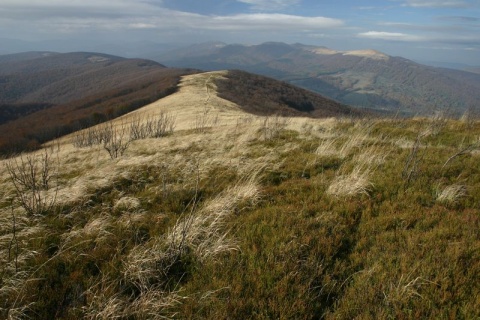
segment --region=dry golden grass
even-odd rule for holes
[[[441,203],[451,204],[455,203],[467,195],[467,190],[465,186],[466,185],[455,184],[454,185],[450,185],[437,192],[437,196],[436,200]]]
[[[338,196],[352,197],[361,194],[367,195],[373,186],[374,185],[370,182],[371,170],[367,167],[357,166],[350,173],[337,176],[328,188],[326,192],[331,195]]]
[[[251,318],[260,314],[268,318],[294,317],[369,318],[413,318],[409,314],[441,318],[455,305],[439,296],[451,297],[456,294],[467,300],[471,293],[465,284],[475,278],[475,249],[479,246],[472,229],[478,221],[478,177],[470,166],[479,158],[471,152],[454,159],[439,173],[439,167],[455,152],[456,142],[466,133],[453,131],[449,137],[431,129],[424,146],[435,145],[418,161],[417,176],[408,185],[402,180],[401,171],[416,133],[422,131],[421,120],[406,122],[330,119],[278,119],[247,115],[231,103],[216,97],[212,78],[224,76],[221,72],[185,76],[177,93],[115,121],[117,127],[164,112],[177,118],[175,130],[169,135],[132,141],[122,156],[112,159],[101,145],[78,149],[71,144],[72,137],[61,139],[55,146],[56,205],[52,212],[40,217],[29,217],[14,199],[15,194],[3,159],[0,164],[0,262],[1,269],[0,313],[13,319],[32,316],[53,308],[50,314],[65,318],[112,319],[219,318]],[[456,273],[448,284],[441,283],[451,271]],[[465,315],[473,315],[475,310],[465,303]],[[448,186],[434,194],[432,185]],[[460,262],[465,261],[474,267],[465,270]],[[14,243],[20,245],[17,253],[12,250]],[[442,265],[444,253],[449,262]]]

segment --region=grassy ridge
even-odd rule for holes
[[[182,75],[195,73],[191,70],[179,69],[169,69],[153,61],[138,59],[129,59],[97,53],[78,52],[61,54],[57,53],[34,52],[2,56],[0,60],[0,154],[8,154],[38,148],[40,144],[74,131],[100,123],[144,106],[174,92]]]
[[[97,124],[135,110],[175,92],[181,76],[193,72],[188,70],[164,68],[145,75],[123,86],[113,89],[105,89],[99,93],[63,104],[48,107],[6,123],[0,125],[0,153],[6,154],[19,151],[38,148],[40,144],[83,128]],[[21,112],[21,107],[12,107],[17,113]]]
[[[7,200],[13,193],[7,173],[1,172],[2,185],[0,254],[1,262],[0,316],[24,315],[41,319],[112,318],[198,318],[263,319],[267,318],[384,319],[471,319],[479,317],[480,240],[479,235],[480,174],[478,166],[480,123],[441,119],[385,120],[281,120],[250,117],[241,120],[233,127],[220,123],[199,133],[195,130],[177,132],[168,137],[134,141],[121,159],[111,160],[103,150],[94,147],[76,150],[64,145],[58,152],[58,195],[55,207],[42,217],[27,217],[18,206]],[[12,213],[16,218],[16,228],[12,227]],[[82,190],[72,199],[72,190]]]

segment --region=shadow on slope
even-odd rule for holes
[[[342,116],[350,116],[355,117],[366,115],[366,112],[347,106],[312,92],[294,86],[289,84],[262,76],[251,74],[239,70],[229,71],[226,76],[228,80],[219,79],[216,83],[220,97],[231,101],[239,105],[244,111],[258,115],[269,115],[278,114],[288,116],[329,117]]]

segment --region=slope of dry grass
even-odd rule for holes
[[[473,319],[479,317],[480,238],[479,233],[480,173],[478,169],[478,149],[472,147],[462,154],[458,152],[479,140],[480,124],[449,120],[440,124],[433,119],[387,120],[318,119],[265,117],[246,115],[235,105],[216,96],[213,78],[225,76],[221,72],[185,76],[177,93],[116,120],[113,127],[120,129],[139,119],[153,119],[161,112],[174,116],[176,125],[173,134],[131,141],[123,155],[112,159],[100,144],[79,148],[73,146],[74,134],[48,146],[52,169],[49,189],[41,191],[40,196],[55,196],[55,206],[37,215],[27,214],[19,203],[4,160],[0,167],[0,317],[12,319],[163,319],[167,318],[248,319],[264,318],[385,319]]]

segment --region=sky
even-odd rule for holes
[[[142,42],[189,44],[216,41],[228,43],[255,44],[270,41],[326,46],[336,50],[374,49],[393,56],[399,56],[418,61],[439,61],[480,66],[480,0],[386,0],[382,1],[344,0],[329,1],[325,0],[0,0],[0,52],[7,52],[14,41],[30,42],[28,50],[45,49],[45,43],[50,43],[53,50],[83,51],[87,49],[103,48],[102,44],[134,44]]]

